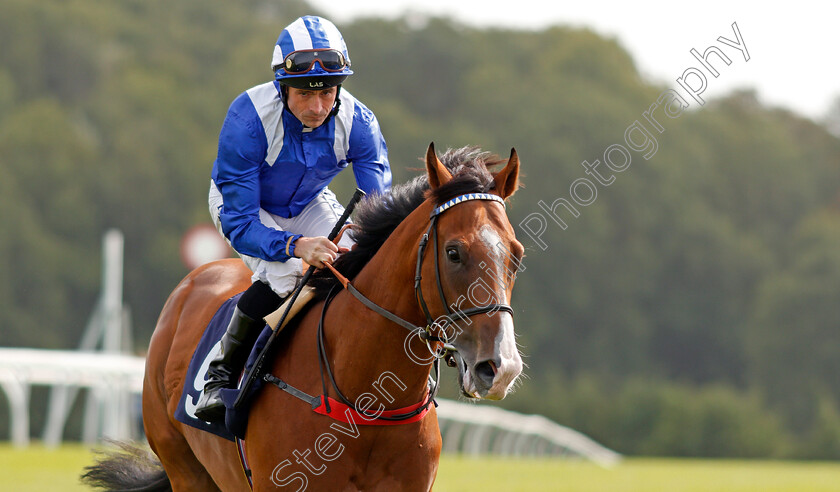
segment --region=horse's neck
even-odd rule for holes
[[[387,392],[396,399],[389,407],[403,406],[418,402],[426,392],[431,363],[420,363],[418,356],[429,358],[428,349],[415,335],[364,306],[348,292],[344,292],[330,305],[329,314],[333,321],[356,320],[338,333],[333,332],[336,378],[342,391],[349,399],[377,388],[375,383],[387,380],[391,385]],[[376,254],[352,282],[359,291],[379,306],[416,325],[426,324],[416,300],[414,288],[415,262],[418,242],[424,226],[416,216],[408,223],[410,216],[398,227]],[[428,211],[419,210],[419,217],[428,217]],[[411,358],[409,350],[417,355]],[[340,371],[341,365],[348,369]]]

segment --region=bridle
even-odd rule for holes
[[[445,335],[445,328],[456,319],[465,320],[474,315],[503,311],[513,315],[513,310],[509,304],[493,303],[455,311],[451,310],[445,296],[441,279],[437,227],[437,221],[442,213],[458,204],[475,200],[495,201],[505,206],[503,199],[497,195],[486,193],[469,193],[458,196],[435,208],[430,215],[430,223],[420,241],[417,253],[417,264],[415,274],[415,292],[418,303],[426,319],[426,327],[420,327],[379,306],[357,290],[353,284],[330,264],[325,264],[338,279],[345,289],[364,305],[376,313],[416,334],[429,345],[429,342],[439,342],[444,345],[434,351],[435,359],[433,363],[435,377],[431,378],[429,394],[423,405],[408,413],[386,417],[367,413],[345,397],[337,387],[324,347],[323,323],[327,308],[335,294],[335,286],[328,294],[323,307],[318,329],[318,350],[322,376],[322,384],[325,396],[327,391],[324,373],[326,372],[340,401],[372,419],[387,420],[405,420],[425,411],[433,401],[438,389],[439,379],[439,362],[441,357],[452,356],[459,369],[459,380],[464,369],[464,363],[456,349]],[[446,314],[436,320],[430,313],[422,291],[422,267],[425,254],[430,236],[433,243],[436,282],[440,299]],[[445,319],[443,326],[438,322],[441,318]],[[438,336],[432,333],[438,331]]]
[[[473,315],[505,311],[513,315],[513,309],[507,304],[491,303],[481,306],[455,311],[451,310],[445,296],[441,280],[439,260],[439,247],[437,237],[437,219],[445,211],[457,204],[472,200],[484,200],[495,201],[505,206],[503,199],[496,195],[484,193],[470,193],[455,198],[434,209],[430,217],[430,225],[420,240],[415,278],[415,291],[418,302],[427,320],[427,324],[422,333],[417,332],[421,339],[431,341],[448,343],[448,340],[440,338],[431,334],[432,329],[437,323],[430,313],[423,296],[421,285],[422,277],[421,273],[422,263],[430,233],[434,248],[435,273],[439,296],[446,313],[445,317],[450,324],[453,319],[466,319]]]
[[[393,322],[413,332],[417,333],[420,338],[427,341],[448,343],[447,339],[432,335],[433,328],[438,324],[430,312],[422,292],[422,265],[430,234],[434,245],[434,256],[436,281],[441,302],[446,312],[445,316],[450,322],[454,319],[466,319],[473,315],[505,311],[513,316],[513,310],[510,305],[499,303],[489,303],[485,305],[455,311],[451,310],[445,296],[441,280],[439,260],[439,248],[437,238],[437,220],[442,213],[455,205],[472,200],[485,200],[498,202],[504,207],[504,200],[499,196],[487,193],[469,193],[454,198],[435,208],[430,215],[430,224],[420,240],[417,255],[417,264],[415,272],[415,292],[418,303],[426,318],[426,327],[420,327],[394,314],[378,305],[359,292],[348,279],[341,274],[330,264],[325,264],[339,280],[346,290],[367,307]]]

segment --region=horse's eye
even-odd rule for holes
[[[447,256],[450,261],[454,263],[459,263],[461,259],[458,251],[457,248],[451,247],[446,249]]]

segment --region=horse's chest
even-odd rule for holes
[[[429,491],[435,475],[439,453],[439,434],[419,432],[414,425],[381,427],[360,426],[350,423],[332,422],[329,426],[316,432],[308,432],[304,435],[298,434],[284,455],[277,458],[277,464],[270,474],[270,482],[276,487],[284,487],[296,483],[299,490],[384,491]]]

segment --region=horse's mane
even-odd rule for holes
[[[406,183],[393,186],[389,193],[368,196],[359,203],[355,211],[354,226],[349,232],[356,243],[353,250],[340,256],[334,264],[335,268],[351,281],[377,252],[397,226],[427,198],[431,197],[437,206],[462,194],[489,191],[494,185],[493,177],[487,168],[505,162],[491,153],[482,151],[476,147],[470,146],[457,149],[449,149],[439,158],[453,176],[452,180],[434,190],[430,190],[427,175],[417,176]],[[323,269],[314,274],[309,284],[316,289],[316,298],[325,298],[329,290],[339,282],[330,271]]]

